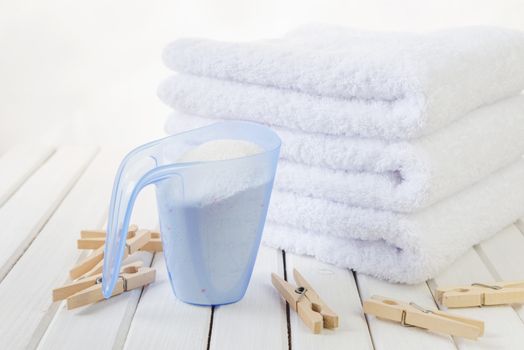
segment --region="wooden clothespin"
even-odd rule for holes
[[[82,230],[81,233],[81,238],[77,240],[77,249],[97,249],[105,244],[106,234],[106,230]],[[139,248],[140,251],[158,252],[162,251],[162,245],[160,236],[160,232],[156,231],[151,231],[151,235],[150,239],[146,244]],[[129,229],[128,235],[127,239],[130,239],[139,228],[135,225],[131,225]]]
[[[99,246],[85,259],[70,270],[70,276],[73,280],[81,277],[92,276],[101,272],[103,264],[104,249],[105,237],[104,242]],[[146,245],[151,241],[151,231],[147,230],[138,230],[137,225],[131,225],[129,229],[124,252],[124,259]],[[83,231],[84,236],[93,236],[100,233],[102,231]]]
[[[53,301],[57,301],[67,299],[67,308],[72,309],[89,304],[97,302],[104,299],[102,291],[101,274],[84,278],[53,290]],[[112,295],[113,296],[120,294],[127,291],[141,287],[153,282],[155,279],[155,269],[148,267],[143,267],[141,261],[136,262],[123,266],[120,272],[119,278]]]
[[[69,272],[69,274],[72,279],[76,279],[81,277],[86,274],[90,271],[98,268],[102,264],[104,253],[104,246],[102,246],[92,252],[89,256],[79,263],[72,268]]]
[[[475,283],[465,286],[446,287],[437,289],[437,300],[443,305],[450,308],[470,307],[474,307],[492,305],[499,305],[515,303],[524,303],[524,281],[501,282],[487,284]]]
[[[322,328],[326,328],[330,329],[337,328],[339,324],[338,315],[333,312],[320,298],[313,288],[295,268],[293,271],[294,278],[298,286],[293,286],[274,273],[272,273],[272,283],[274,286],[308,327],[316,334],[320,333]]]
[[[398,322],[403,326],[409,327],[413,326],[429,330],[454,336],[458,336],[470,339],[476,339],[484,333],[484,322],[454,315],[438,310],[432,310],[423,308],[414,303],[407,303],[379,296],[373,296],[372,298],[364,301],[363,308],[365,313],[374,315],[379,318],[385,319]]]

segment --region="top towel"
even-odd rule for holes
[[[370,32],[341,27],[316,25],[300,28],[279,39],[242,43],[230,43],[201,39],[181,39],[170,44],[164,51],[164,60],[167,66],[177,72],[269,88],[290,91],[314,98],[337,99],[358,104],[361,115],[363,106],[369,106],[376,121],[377,105],[387,120],[395,119],[404,126],[392,135],[375,135],[386,138],[411,138],[421,136],[446,125],[473,109],[519,93],[524,87],[524,33],[516,31],[491,27],[466,27],[426,33]],[[347,134],[362,134],[355,130],[348,130]]]

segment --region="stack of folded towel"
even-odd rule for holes
[[[164,52],[165,64],[177,73],[164,81],[159,88],[159,98],[174,109],[166,125],[168,133],[176,133],[211,123],[219,119],[239,119],[268,124],[282,137],[283,146],[264,237],[265,243],[293,252],[312,255],[322,260],[392,281],[414,283],[432,277],[470,247],[524,215],[524,96],[519,94],[524,87],[524,33],[499,28],[471,27],[421,34],[366,32],[346,28],[314,25],[303,27],[279,39],[245,43],[229,43],[200,39],[176,40]]]

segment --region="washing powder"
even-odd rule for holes
[[[239,158],[264,152],[258,145],[244,140],[222,139],[223,140],[215,140],[204,143],[184,153],[178,160],[178,162],[216,161]]]
[[[210,182],[203,185],[205,189],[197,197],[194,193],[182,196],[183,201],[174,202],[164,199],[159,199],[160,212],[164,252],[170,273],[186,276],[185,283],[179,285],[173,284],[173,288],[177,296],[184,300],[190,298],[200,304],[208,304],[208,296],[219,297],[239,294],[246,288],[259,244],[261,227],[264,223],[267,206],[267,197],[271,187],[271,180],[258,178],[251,172],[246,172],[241,169],[233,174],[228,174],[231,181],[219,181],[220,187],[213,179],[224,177],[220,174],[210,174]],[[179,162],[217,161],[245,157],[263,152],[259,145],[239,140],[216,140],[204,143],[192,149],[179,158]],[[193,294],[195,290],[199,290],[201,295],[196,298]],[[160,196],[169,195],[169,191],[157,194]]]

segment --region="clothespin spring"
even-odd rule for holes
[[[305,293],[308,291],[306,287],[300,286],[295,289],[295,293],[299,294],[299,296],[296,302],[298,304],[299,301],[304,297],[305,297]]]
[[[271,274],[271,281],[273,285],[284,298],[292,309],[297,312],[298,315],[311,330],[316,334],[320,333],[323,328],[333,329],[338,327],[338,315],[333,312],[324,302],[319,296],[315,290],[296,269],[293,269],[293,275],[297,285],[292,285],[274,273]]]
[[[415,327],[439,333],[463,337],[470,339],[476,339],[483,334],[484,322],[480,321],[445,313],[437,309],[426,309],[412,302],[404,302],[385,297],[374,295],[369,299],[363,301],[363,309],[365,314],[369,314],[379,318],[396,322],[404,327]]]
[[[402,310],[401,320],[400,324],[404,327],[415,327],[415,326],[408,324],[405,321],[407,313],[406,310]],[[409,305],[417,309],[422,312],[427,313],[433,313],[433,311],[424,308],[413,302],[409,302]]]
[[[499,290],[503,288],[502,287],[494,285],[490,285],[482,283],[472,283],[471,286],[475,286],[487,288],[495,290]],[[480,307],[485,306],[486,304],[486,300],[485,302],[486,296],[485,292],[484,294],[483,292],[481,295]]]
[[[497,290],[499,290],[503,288],[500,286],[495,285],[491,285],[480,283],[472,283],[471,286],[478,286],[487,288]]]
[[[123,284],[123,290],[126,291],[127,291],[127,279],[123,276],[121,275],[117,277],[122,280]],[[102,276],[101,276],[96,279],[95,284],[102,284]]]

